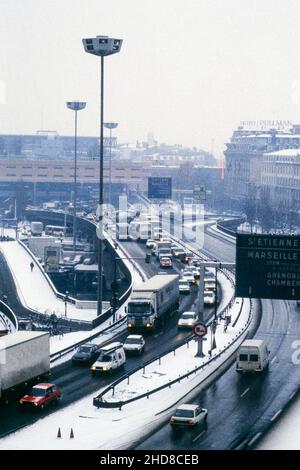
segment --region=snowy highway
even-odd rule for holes
[[[177,320],[178,316],[173,316],[156,334],[148,336],[146,340],[146,350],[141,358],[132,357],[128,359],[124,369],[115,373],[113,377],[92,377],[88,368],[84,367],[75,367],[70,360],[52,369],[51,381],[61,386],[63,390],[63,396],[60,407],[68,405],[77,400],[91,393],[98,391],[101,387],[106,385],[132,369],[172,347],[177,345],[190,333],[185,331],[178,332],[177,325]],[[0,407],[0,436],[8,433],[23,426],[34,422],[49,413],[55,411],[55,407],[46,411],[41,415],[26,413],[20,413],[17,404],[12,403],[5,407]],[[193,288],[192,293],[188,296],[184,296],[181,301],[180,308],[180,312],[190,309],[196,297],[197,289]],[[140,256],[142,252],[146,249],[139,244],[130,242],[126,244],[126,249],[132,257]],[[151,265],[142,262],[144,271],[149,275],[154,275],[160,267],[156,261]],[[114,338],[117,340],[124,341],[128,333],[126,331]],[[210,317],[212,313],[211,309],[207,309],[207,316]]]
[[[299,387],[300,383],[300,374],[299,365],[295,365],[292,361],[293,350],[292,345],[300,328],[300,317],[293,303],[279,300],[275,301],[266,300],[262,302],[262,319],[255,338],[265,338],[271,351],[270,371],[262,376],[248,377],[240,377],[233,366],[218,380],[201,393],[195,402],[208,409],[208,414],[207,428],[200,430],[195,434],[191,433],[183,433],[176,436],[172,434],[168,423],[157,432],[136,447],[138,449],[218,449],[251,448],[257,444],[262,433],[272,425],[277,413]],[[206,232],[204,250],[226,261],[234,258],[235,250],[233,242],[224,240],[224,237]]]

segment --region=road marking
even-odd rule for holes
[[[271,419],[271,421],[273,421],[279,416],[282,411],[282,409],[279,410],[275,413]]]
[[[193,439],[192,438],[192,442],[194,442],[200,438],[206,431],[204,429],[202,432]]]
[[[240,396],[241,398],[249,392],[250,388],[249,386]]]
[[[274,356],[274,357],[271,362],[272,365],[276,360],[277,358],[277,356]]]
[[[251,440],[248,444],[248,447],[252,445],[262,434],[262,432],[258,432]]]

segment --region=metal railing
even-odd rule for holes
[[[114,396],[115,388],[118,384],[126,380],[129,384],[129,377],[143,369],[143,373],[145,373],[146,366],[153,363],[157,360],[160,362],[163,357],[173,352],[176,356],[176,350],[180,348],[185,344],[187,344],[195,338],[192,336],[186,340],[180,345],[175,348],[172,348],[164,354],[144,363],[140,368],[140,366],[131,371],[130,374],[125,374],[111,384],[96,397],[93,400],[93,405],[99,408],[117,408],[121,409],[123,406],[135,401],[145,398],[167,388],[171,388],[172,385],[179,383],[193,374],[195,374],[215,361],[226,351],[234,345],[247,330],[251,321],[252,313],[252,303],[250,299],[250,308],[247,321],[245,325],[234,338],[234,340],[226,345],[219,353],[212,357],[205,363],[182,375],[173,380],[145,393],[123,401],[104,401],[104,397],[108,392],[112,391],[112,396]],[[241,305],[242,310],[243,305]]]

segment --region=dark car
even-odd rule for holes
[[[30,393],[21,398],[19,403],[23,408],[40,409],[42,410],[45,406],[51,403],[59,403],[62,394],[60,389],[57,385],[53,384],[45,383],[41,383],[31,388]]]
[[[73,356],[72,359],[73,364],[81,364],[94,362],[97,358],[99,354],[99,348],[97,345],[93,344],[84,344],[79,347]]]

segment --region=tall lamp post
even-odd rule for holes
[[[73,220],[73,248],[76,255],[76,244],[77,236],[76,238],[77,226],[76,216],[77,212],[77,113],[86,107],[86,102],[75,101],[71,101],[66,103],[68,109],[75,111],[75,129],[74,152],[74,197]]]
[[[109,205],[111,205],[111,187],[112,181],[111,183],[112,171],[112,129],[113,129],[117,128],[118,124],[119,123],[110,122],[106,122],[108,123],[104,123],[104,127],[110,130],[110,142],[109,149],[110,147],[109,158]]]
[[[120,52],[123,40],[119,39],[116,39],[105,36],[97,36],[94,38],[82,39],[85,51],[90,54],[95,55],[101,58],[100,65],[100,146],[99,148],[100,152],[99,157],[100,173],[99,190],[99,222],[100,234],[98,231],[98,281],[97,304],[97,314],[98,316],[102,314],[102,276],[103,254],[103,229],[102,225],[103,213],[103,175],[103,148],[104,104],[104,57]]]

